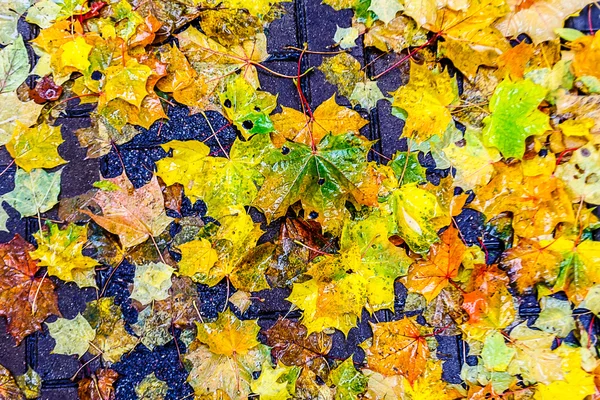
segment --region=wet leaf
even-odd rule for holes
[[[86,319],[81,314],[77,314],[77,316],[73,319],[58,318],[55,322],[47,323],[50,336],[54,339],[56,343],[52,352],[56,354],[75,355],[81,357],[87,352],[91,342],[96,338],[96,331],[90,325]]]
[[[78,388],[78,395],[81,400],[115,400],[116,393],[113,385],[119,376],[118,373],[113,370],[106,368],[101,368],[96,370],[92,377],[86,377],[79,381]]]
[[[155,376],[154,372],[147,376],[135,387],[135,391],[138,399],[143,400],[160,400],[164,399],[166,395],[168,390],[168,386],[166,382],[159,379]]]
[[[150,264],[136,266],[136,272],[133,283],[133,289],[130,297],[143,305],[151,304],[154,301],[165,300],[169,295],[169,290],[171,286],[171,279],[174,269],[163,263],[148,263]]]
[[[537,109],[546,94],[545,89],[527,80],[514,82],[505,80],[497,86],[491,98],[489,107],[492,114],[484,120],[485,127],[482,133],[483,142],[487,146],[494,146],[506,157],[522,158],[525,150],[525,139],[530,136],[539,135],[550,129],[547,116]]]
[[[28,335],[41,329],[41,324],[49,315],[56,315],[60,316],[54,284],[48,279],[37,277],[39,267],[30,254],[35,248],[17,234],[10,242],[0,244],[0,315],[7,317],[8,331],[15,339],[18,344]]]
[[[400,374],[406,377],[412,385],[424,371],[430,353],[425,339],[413,321],[407,317],[397,321],[372,324],[373,336],[371,345],[365,348],[366,359],[369,369],[385,375],[395,375]]]
[[[132,350],[138,342],[136,338],[132,336],[126,331],[122,314],[120,307],[114,303],[114,298],[110,297],[104,297],[88,303],[83,315],[92,328],[96,330],[96,337],[91,343],[89,350],[91,354],[101,354],[103,360],[109,363],[115,363],[119,361],[122,355]]]
[[[2,195],[1,199],[5,201],[12,207],[19,211],[22,217],[33,216],[47,211],[54,207],[58,202],[58,196],[60,192],[61,170],[54,172],[48,173],[41,169],[34,169],[28,174],[24,170],[18,169],[15,175],[15,188],[12,192]]]
[[[135,189],[125,174],[114,178],[105,179],[117,186],[119,190],[110,191],[100,190],[94,195],[93,199],[102,209],[102,215],[94,214],[86,210],[82,211],[91,216],[94,221],[107,230],[118,235],[123,246],[127,248],[140,244],[150,237],[154,237],[161,234],[171,221],[171,218],[167,217],[165,212],[163,195],[155,176],[148,184]]]
[[[66,282],[74,282],[80,287],[96,287],[95,274],[95,267],[100,264],[95,260],[82,254],[82,250],[87,242],[87,228],[84,226],[78,226],[74,224],[69,224],[65,229],[61,229],[57,224],[47,222],[48,232],[34,234],[39,247],[34,251],[30,253],[31,257],[38,260],[38,265],[48,267],[48,274],[57,277]]]
[[[268,358],[268,348],[257,341],[256,336],[260,328],[255,321],[240,321],[228,310],[220,314],[216,322],[197,324],[198,331],[196,339],[192,344],[186,358],[192,366],[188,380],[197,396],[216,393],[220,390],[231,398],[247,397],[251,390],[252,373],[260,370],[263,363]]]

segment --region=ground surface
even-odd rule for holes
[[[332,45],[336,26],[350,27],[351,12],[336,12],[318,0],[296,0],[286,6],[288,13],[281,19],[272,24],[268,32],[270,59],[266,64],[269,68],[285,74],[295,75],[298,52],[285,50],[286,46],[300,47],[306,42],[310,50],[325,50]],[[42,400],[77,400],[77,380],[99,366],[95,362],[82,369],[75,380],[70,380],[86,360],[51,354],[54,342],[45,331],[29,336],[19,347],[6,332],[4,320],[0,320],[0,363],[16,374],[23,374],[29,366],[35,369],[43,379]],[[189,116],[186,108],[171,108],[168,113],[171,120],[156,125],[119,149],[129,177],[136,186],[140,186],[151,177],[155,161],[166,155],[159,145],[174,139],[203,139],[211,135],[207,122],[199,115]],[[174,341],[151,352],[141,345],[114,366],[121,376],[117,384],[117,400],[135,399],[134,386],[152,372],[171,386],[166,399],[180,399],[191,394],[192,390],[185,382],[186,372],[179,362]],[[122,165],[115,151],[100,159],[85,160],[85,150],[79,147],[73,131],[90,123],[85,114],[90,108],[73,107],[62,119],[62,134],[66,141],[60,148],[61,155],[69,162],[63,171],[61,197],[69,197],[88,191],[101,175],[112,177],[122,173]],[[391,115],[389,103],[382,101],[370,114],[362,113],[370,122],[363,133],[371,139],[378,140],[373,148],[388,158],[403,146],[398,139],[402,130],[402,121]],[[278,289],[253,304],[242,317],[259,319],[260,326],[269,327],[280,315],[287,314],[291,305],[284,300],[288,293]],[[480,215],[466,210],[457,220],[468,244],[478,244],[478,238],[483,238],[490,255],[489,263],[503,250],[499,241],[484,231]],[[125,262],[109,282],[106,296],[116,296],[128,323],[137,321],[137,312],[130,306],[128,286],[133,280],[133,267]],[[72,318],[85,309],[85,304],[96,297],[95,289],[80,290],[75,285],[58,283],[59,305],[64,317]],[[464,350],[457,337],[438,337],[440,358],[444,360],[444,379],[458,384]],[[363,353],[355,346],[370,335],[366,313],[362,323],[345,338],[339,332],[335,336],[331,356],[345,358],[353,354],[356,361],[360,361]],[[259,73],[263,89],[279,95],[279,104],[299,109],[297,93],[290,81]],[[302,84],[313,109],[336,92],[335,88],[327,83],[320,71],[316,70]],[[226,285],[222,283],[212,288],[200,287],[201,313],[209,319],[222,310],[226,300]],[[10,233],[0,232],[0,242],[6,242],[17,232],[32,242],[31,234],[37,230],[37,221],[12,218],[9,222]],[[384,93],[406,82],[407,76],[400,71],[388,74],[378,81]],[[405,290],[397,285],[396,315],[386,311],[379,312],[375,315],[379,321],[395,319],[402,313]],[[539,310],[535,299],[521,298],[521,316],[534,317]],[[14,165],[0,179],[0,194],[13,190]],[[589,29],[586,9],[579,18],[570,20],[567,25],[584,31]],[[379,56],[359,47],[352,52],[364,65]],[[188,204],[183,209],[185,215],[204,215],[203,204]],[[234,129],[228,128],[218,134],[225,148],[235,137]],[[303,68],[320,66],[321,56],[311,55],[305,58]],[[211,122],[216,130],[228,123],[218,114],[210,114]],[[378,72],[391,63],[394,58],[384,57],[371,66]],[[592,6],[592,30],[600,28],[600,11]],[[12,160],[3,149],[0,153],[0,171]],[[220,150],[216,143],[208,140],[216,156]],[[23,25],[26,39],[36,35]],[[100,272],[100,285],[104,284],[108,271]],[[434,182],[438,176],[432,171],[427,176]],[[423,158],[422,162],[426,167],[428,160]],[[299,317],[293,313],[287,317]],[[372,153],[375,160],[380,156]]]

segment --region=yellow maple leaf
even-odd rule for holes
[[[263,363],[269,356],[268,348],[258,342],[257,335],[260,329],[255,320],[249,321],[240,321],[231,311],[227,310],[220,314],[215,322],[201,324],[197,323],[197,338],[190,346],[190,350],[185,357],[193,366],[187,379],[197,396],[210,395],[221,391],[226,393],[232,399],[246,398],[251,390],[252,373],[260,370]]]
[[[413,139],[420,143],[435,135],[442,135],[453,120],[448,106],[458,101],[458,88],[455,80],[446,73],[428,69],[427,64],[421,65],[411,62],[409,83],[392,93],[394,97],[392,106],[404,111],[407,115],[403,135]]]
[[[72,40],[65,43],[61,46],[62,51],[61,58],[62,67],[72,67],[80,71],[85,71],[90,65],[88,57],[93,47],[86,42],[85,38],[81,36],[77,36]]]
[[[23,169],[28,172],[35,168],[53,168],[67,162],[58,153],[57,148],[64,141],[61,135],[61,131],[60,127],[54,127],[44,123],[30,128],[16,120],[16,125],[10,141],[6,145],[6,149],[14,159],[16,164]]]
[[[276,146],[281,147],[287,139],[308,145],[312,143],[319,143],[322,138],[328,134],[338,135],[348,133],[352,133],[359,134],[361,128],[365,126],[368,122],[360,116],[360,114],[349,108],[337,104],[334,94],[314,110],[312,119],[306,116],[302,113],[294,109],[282,106],[282,112],[271,117],[274,126],[275,132],[272,136],[273,141]]]
[[[191,277],[194,280],[201,281],[205,279],[201,278],[209,275],[211,269],[218,259],[218,254],[212,247],[211,243],[205,239],[200,239],[188,242],[178,246],[182,257],[178,265],[179,266],[178,271],[179,275]]]
[[[66,282],[74,282],[80,287],[96,287],[95,276],[95,266],[100,264],[95,260],[82,254],[82,250],[87,241],[87,227],[70,224],[65,229],[60,229],[58,225],[53,223],[48,223],[49,232],[39,232],[34,235],[38,243],[38,248],[34,251],[30,253],[33,258],[39,260],[38,265],[48,267],[48,274],[57,277]]]
[[[106,81],[103,94],[107,101],[119,98],[139,108],[144,98],[148,93],[146,87],[146,83],[152,72],[151,68],[146,65],[140,64],[134,59],[129,59],[125,66],[121,65],[112,66],[107,68],[105,73]]]

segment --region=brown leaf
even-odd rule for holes
[[[29,97],[33,100],[38,104],[42,104],[50,101],[54,101],[59,99],[62,93],[63,88],[55,83],[51,75],[42,78],[37,81],[35,87],[29,91]]]
[[[78,389],[78,395],[80,400],[116,400],[115,390],[112,386],[119,376],[117,372],[111,369],[99,368],[92,376],[84,378],[79,382]]]
[[[267,340],[267,345],[272,347],[271,352],[272,356],[277,360],[288,366],[297,366],[306,367],[319,375],[323,375],[328,370],[328,366],[326,361],[325,356],[331,349],[332,345],[332,340],[330,336],[321,332],[319,333],[315,332],[307,336],[307,330],[305,326],[296,321],[284,319],[281,318],[269,329],[265,333]]]
[[[8,331],[15,339],[18,344],[28,335],[41,329],[41,323],[50,315],[60,315],[57,302],[57,297],[54,291],[54,285],[48,278],[36,277],[39,268],[36,262],[30,257],[29,252],[34,250],[34,246],[27,242],[20,235],[16,235],[9,243],[0,244],[0,315],[4,315],[8,322]]]
[[[194,322],[200,319],[197,310],[200,303],[196,286],[189,277],[173,277],[170,292],[170,297],[164,300],[155,302],[154,306],[155,312],[166,312],[171,315],[173,325],[178,328],[183,328],[192,326]]]

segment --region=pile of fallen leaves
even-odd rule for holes
[[[600,369],[593,315],[600,313],[600,242],[593,241],[593,230],[600,226],[592,208],[600,203],[600,36],[563,27],[565,19],[581,10],[590,0],[507,1],[501,0],[323,0],[323,7],[354,10],[351,28],[338,28],[334,39],[341,49],[297,49],[298,75],[287,76],[262,65],[268,57],[265,27],[285,12],[280,0],[11,0],[0,3],[0,141],[16,165],[13,190],[1,196],[0,227],[5,230],[9,215],[36,220],[38,229],[29,243],[20,236],[0,245],[0,310],[16,343],[44,328],[56,342],[53,352],[101,361],[102,367],[79,381],[80,399],[115,399],[116,372],[110,367],[139,345],[152,350],[175,339],[197,399],[437,399],[597,399]],[[217,129],[212,136],[222,149],[219,157],[201,140],[171,141],[162,145],[164,154],[146,184],[136,188],[126,175],[98,180],[90,191],[73,198],[61,197],[60,118],[74,103],[91,105],[90,126],[76,131],[89,159],[105,156],[153,125],[165,123],[168,105],[185,105],[193,114],[209,112],[219,111],[239,133],[231,148],[222,148]],[[319,69],[351,105],[369,111],[380,101],[389,101],[407,148],[383,164],[368,160],[373,143],[360,133],[368,121],[333,97],[313,109],[302,90],[304,55],[314,50],[326,53]],[[96,283],[99,268],[115,273],[124,261],[136,266],[129,296],[139,315],[135,325],[124,322],[120,305]],[[291,309],[301,312],[299,320],[284,317],[263,331],[255,321],[241,318],[251,304],[269,297],[271,288],[286,288]],[[436,350],[440,336],[461,336],[471,362],[463,364],[460,385],[445,382]],[[97,298],[73,319],[62,318],[55,291],[58,282],[97,289]],[[476,245],[465,240],[456,219],[467,209],[482,216],[486,230],[502,240],[501,255],[491,256],[482,237]],[[364,318],[371,319],[372,335],[346,360],[328,355],[335,329],[346,335]],[[12,400],[39,396],[39,378],[34,371],[15,379],[0,367],[0,398]],[[208,320],[199,310],[199,290],[227,281],[229,300],[216,320]],[[284,78],[300,100],[301,110],[277,106],[277,95],[261,90],[258,71]],[[358,38],[381,53],[385,68],[363,65],[348,52]],[[169,387],[152,373],[134,389],[141,399],[164,399]],[[378,78],[398,72],[398,68],[410,69],[410,81],[387,96],[378,88]],[[519,296],[534,293],[542,310],[537,319],[519,317]],[[401,284],[408,290],[400,318],[378,323],[377,312],[397,307]],[[183,199],[206,204],[208,219],[180,214]],[[26,42],[16,28],[19,21],[40,27],[38,36]],[[265,235],[267,225],[279,229],[279,235]]]

